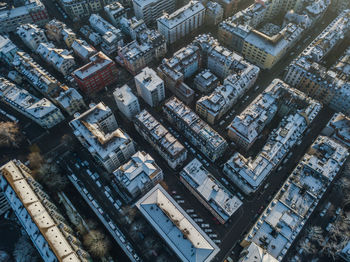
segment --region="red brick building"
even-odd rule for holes
[[[99,91],[106,86],[111,84],[117,80],[118,72],[114,62],[107,56],[103,52],[99,52],[94,55],[90,57],[90,62],[76,70],[72,74],[77,83],[79,87],[83,92],[88,94]]]

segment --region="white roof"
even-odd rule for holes
[[[85,59],[89,58],[92,54],[96,53],[96,49],[90,45],[84,40],[79,39],[75,39],[73,43],[72,44],[71,48],[83,58]]]
[[[215,244],[180,206],[176,202],[164,189],[163,187],[158,184],[136,203],[136,205],[141,212],[182,261],[195,262],[210,262],[220,250]]]
[[[73,74],[79,78],[84,79],[95,73],[100,70],[101,70],[111,63],[114,63],[110,58],[103,53],[99,52],[94,55],[90,57],[90,62],[74,71]]]
[[[150,92],[158,88],[156,87],[164,82],[163,81],[159,76],[158,76],[154,70],[148,67],[146,67],[142,69],[142,70],[139,74],[135,76],[135,79],[142,84],[142,86],[150,91]]]
[[[60,95],[56,98],[56,101],[64,108],[66,108],[70,106],[77,101],[83,100],[82,96],[80,94],[76,89],[72,88],[68,88],[67,90],[61,91]]]
[[[257,245],[253,242],[251,243],[250,243],[248,247],[243,251],[245,255],[244,257],[240,258],[239,262],[276,262],[278,261],[265,250]]]
[[[238,210],[242,203],[237,197],[232,195],[220,182],[205,169],[203,165],[199,160],[195,158],[188,164],[184,167],[180,174],[185,181],[209,204],[222,219],[226,221]]]
[[[128,105],[134,102],[134,101],[138,101],[137,97],[134,95],[130,88],[130,87],[126,84],[119,88],[116,88],[114,92],[113,93],[115,99],[121,102],[125,105]]]
[[[172,28],[182,23],[188,19],[189,19],[198,13],[202,11],[204,12],[205,8],[200,2],[196,1],[190,1],[190,2],[170,15],[166,14],[157,19],[157,22],[162,24],[168,28]]]

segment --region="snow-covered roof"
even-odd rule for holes
[[[88,150],[92,153],[96,153],[102,160],[106,159],[109,155],[115,152],[127,144],[131,142],[131,138],[122,130],[118,128],[108,133],[104,132],[100,122],[113,115],[111,109],[103,104],[104,103],[99,103],[88,110],[71,121],[69,125],[73,128],[75,136],[82,136],[87,142],[89,146]]]
[[[89,76],[94,74],[99,71],[104,69],[106,67],[112,63],[114,63],[110,58],[103,53],[99,52],[89,58],[90,62],[74,71],[73,74],[80,79],[84,79],[89,77]]]
[[[176,159],[178,155],[182,154],[186,150],[184,146],[161,124],[147,111],[143,109],[136,117],[136,121],[138,121],[139,125],[143,127],[144,130],[147,130],[147,132],[152,139],[161,149],[164,152],[168,155],[173,159]]]
[[[169,15],[170,14],[165,14],[159,18],[158,17],[157,22],[162,24],[168,28],[170,29],[177,26],[177,25],[181,24],[188,19],[189,19],[198,13],[202,11],[204,12],[205,11],[205,7],[198,1],[194,1],[192,0],[187,4],[173,13]]]
[[[307,128],[308,124],[313,121],[316,116],[321,109],[321,105],[317,101],[310,98],[300,91],[290,87],[279,79],[275,79],[257,99],[251,103],[249,107],[254,111],[245,110],[240,116],[236,117],[230,127],[237,135],[244,137],[244,135],[251,141],[262,131],[268,121],[277,113],[278,109],[277,105],[283,102],[292,109],[294,103],[302,104],[301,108],[296,108],[283,118],[278,127],[272,131],[266,143],[255,159],[247,159],[238,152],[233,155],[226,164],[233,173],[239,174],[240,179],[253,188],[257,188],[286,155]],[[251,126],[251,119],[260,119],[261,112],[267,113],[260,121]]]
[[[75,39],[71,47],[80,57],[84,59],[88,59],[89,57],[97,52],[95,48],[90,45],[84,40],[79,39]]]
[[[350,117],[347,116],[342,113],[339,112],[334,114],[332,118],[328,123],[325,129],[324,128],[324,133],[328,136],[329,136],[339,141],[349,147],[350,147]]]
[[[183,121],[193,132],[197,134],[197,136],[201,138],[201,140],[205,141],[206,146],[210,147],[212,149],[221,147],[227,144],[226,140],[218,133],[213,129],[188,107],[185,104],[175,97],[171,98],[164,106],[165,107]]]
[[[214,176],[210,174],[199,160],[195,158],[190,163],[186,165],[180,173],[180,176],[200,195],[203,200],[207,202],[216,213],[225,221],[226,221],[238,210],[242,203],[237,196],[233,196]]]
[[[113,173],[118,182],[128,191],[131,193],[135,191],[138,188],[143,189],[147,183],[157,177],[162,171],[150,155],[142,151],[139,151],[134,154],[128,162],[121,166]]]
[[[129,105],[135,101],[138,101],[136,96],[133,93],[130,88],[127,84],[126,84],[119,88],[116,88],[114,92],[113,93],[114,98],[125,105]]]
[[[157,74],[154,70],[148,67],[146,67],[142,69],[142,70],[139,74],[135,76],[135,80],[142,84],[142,86],[150,91],[150,92],[156,89],[157,89],[158,86],[163,83],[163,81]]]
[[[62,90],[60,94],[56,99],[56,100],[63,108],[67,108],[72,105],[75,101],[79,101],[84,99],[82,97],[80,94],[76,89],[72,88],[68,88],[67,90],[63,91]]]
[[[158,184],[135,204],[148,221],[156,230],[182,261],[193,262],[210,262],[220,250],[214,243],[193,220],[159,184]]]
[[[251,243],[250,243],[248,247],[243,250],[242,255],[243,257],[240,258],[238,262],[275,262],[279,261],[277,260],[272,256],[264,249],[260,247],[253,242]],[[244,257],[243,255],[244,253]]]
[[[349,154],[346,148],[327,137],[319,136],[313,144],[276,195],[254,225],[245,238],[245,241],[254,243],[259,246],[264,248],[267,252],[279,261],[281,261],[307,221],[330,184],[344,163]]]

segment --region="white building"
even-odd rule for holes
[[[23,115],[31,119],[39,125],[44,128],[50,128],[56,125],[65,119],[60,110],[48,100],[49,99],[44,98],[40,100],[32,95],[26,90],[20,88],[11,82],[4,78],[0,78],[0,96],[1,100]]]
[[[179,258],[183,262],[210,262],[220,250],[212,240],[208,236],[162,187],[158,184],[153,188],[135,204],[137,207],[147,220]]]
[[[59,49],[55,47],[52,43],[40,43],[36,51],[45,61],[51,65],[58,71],[65,76],[69,74],[73,71],[75,66],[75,62],[74,58],[71,53],[73,53],[72,52],[65,49]]]
[[[154,70],[148,67],[145,67],[139,74],[135,76],[135,82],[138,94],[146,103],[153,107],[158,106],[160,103],[165,97],[164,81],[158,76]]]
[[[33,51],[36,51],[40,43],[46,43],[49,41],[48,40],[43,29],[39,28],[37,25],[33,24],[23,24],[17,28],[17,34],[25,44],[25,45]]]
[[[123,188],[130,195],[134,198],[149,191],[153,187],[161,181],[163,180],[163,172],[151,156],[143,151],[138,151],[133,155],[129,161],[121,166],[113,172],[113,181]]]
[[[114,2],[110,4],[105,6],[104,9],[104,10],[107,15],[107,16],[111,22],[114,26],[119,27],[120,25],[120,20],[123,18],[127,18],[127,12],[120,2]]]
[[[135,117],[134,123],[136,130],[142,135],[145,140],[149,142],[166,161],[171,168],[175,169],[183,165],[184,162],[187,158],[187,151],[183,145],[162,125],[147,111],[143,109],[143,111]]]
[[[163,107],[163,111],[170,122],[175,125],[179,131],[190,140],[192,144],[196,147],[213,162],[222,156],[226,150],[228,145],[225,139],[218,133],[213,129],[188,107],[178,99],[175,97],[171,97]]]
[[[240,258],[238,261],[239,262],[252,262],[250,261],[259,262],[278,262],[278,260],[276,259],[271,255],[264,249],[252,242],[251,244],[250,244],[246,247],[244,249],[241,253]]]
[[[75,55],[76,55],[82,59],[82,60],[86,61],[90,60],[88,59],[97,52],[95,48],[90,45],[84,40],[79,39],[75,39],[71,47]]]
[[[61,108],[65,110],[68,114],[72,116],[75,113],[80,111],[84,109],[86,109],[86,105],[83,99],[83,98],[77,90],[73,88],[68,88],[65,90],[61,91],[61,92],[58,97],[55,98],[55,99]]]
[[[76,117],[69,124],[73,130],[75,135],[79,140],[88,150],[96,160],[100,164],[105,167],[108,172],[112,172],[129,159],[135,152],[135,148],[133,140],[123,131],[119,128],[117,128],[117,123],[111,109],[106,106],[102,103],[95,105],[91,104],[90,109],[82,114],[76,114]]]
[[[259,99],[263,107],[256,107],[261,112],[252,112],[254,117],[261,120],[255,120],[246,122],[245,117],[252,117],[248,115],[240,118],[243,122],[234,126],[240,127],[246,132],[248,132],[248,141],[253,141],[258,134],[257,131],[261,132],[266,123],[270,121],[274,115],[278,114],[282,119],[278,127],[271,132],[266,143],[254,159],[245,157],[237,152],[224,164],[223,170],[227,177],[235,183],[241,190],[247,194],[251,194],[257,190],[269,175],[273,172],[294,146],[299,139],[301,139],[303,134],[322,108],[321,104],[307,96],[298,90],[291,88],[279,79],[275,79],[265,91]],[[250,127],[251,122],[258,121],[257,125],[257,129]],[[244,134],[234,129],[230,130],[236,133],[237,137]],[[270,93],[270,100],[266,99],[265,93]],[[249,107],[255,108],[255,100]],[[270,102],[270,106],[265,105]]]
[[[0,35],[0,60],[8,64],[12,64],[12,62],[16,54],[19,50],[15,44],[7,37],[3,35]]]
[[[282,261],[288,251],[319,203],[320,200],[323,196],[348,157],[349,153],[346,148],[328,137],[319,136],[309,149],[287,180],[258,219],[255,224],[245,237],[241,243],[242,246],[248,246],[253,243],[263,248],[272,256],[279,261]]]
[[[175,7],[176,1],[174,0],[133,0],[133,6],[136,18],[141,19],[147,24],[154,24],[156,21],[156,19],[163,15],[163,12],[171,13],[175,11]]]
[[[0,168],[0,189],[4,194],[8,202],[16,215],[22,226],[40,255],[43,261],[51,262],[60,261],[85,262],[91,261],[89,254],[82,248],[82,244],[76,236],[74,231],[52,201],[39,183],[32,178],[30,169],[17,160],[13,160],[8,162]]]
[[[203,205],[217,218],[220,223],[224,224],[236,212],[242,204],[242,201],[235,196],[234,196],[212,175],[209,172],[197,158],[196,158],[186,165],[180,173],[180,180]]]
[[[140,112],[140,106],[137,98],[132,92],[129,86],[128,85],[124,85],[120,88],[116,88],[113,94],[115,100],[118,108],[122,113],[125,116],[130,120],[136,115]]]
[[[204,23],[205,15],[205,8],[200,2],[196,1],[190,1],[190,2],[170,15],[169,14],[165,14],[159,18],[157,20],[158,31],[163,34],[167,42],[171,44],[182,38],[194,30],[200,27]]]

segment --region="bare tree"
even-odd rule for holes
[[[14,122],[0,122],[0,147],[19,147],[20,144],[23,138],[19,130],[19,129],[18,125]]]
[[[307,231],[307,236],[311,241],[315,241],[316,242],[320,245],[324,242],[323,231],[321,227],[317,226],[311,226]]]
[[[67,178],[60,174],[59,169],[57,165],[53,163],[44,163],[39,169],[36,177],[38,181],[45,185],[45,186],[51,190],[56,191],[61,191],[68,185],[68,181]]]
[[[43,157],[40,153],[41,152],[31,152],[27,157],[29,162],[30,168],[33,170],[38,170],[44,162],[44,158]]]
[[[110,246],[110,242],[108,238],[101,232],[97,230],[90,230],[83,238],[83,242],[84,244],[88,249],[92,256],[99,258],[106,256],[109,250]]]
[[[27,236],[23,235],[22,235],[17,242],[14,248],[13,254],[14,260],[16,262],[34,262],[38,261],[38,257],[36,251],[31,244],[30,240]]]
[[[317,251],[316,247],[312,244],[311,243],[308,239],[304,239],[299,242],[299,247],[303,250],[306,255],[312,255],[316,253]]]
[[[70,150],[74,149],[77,144],[77,140],[74,138],[69,134],[64,134],[61,139],[61,143],[69,150]]]

